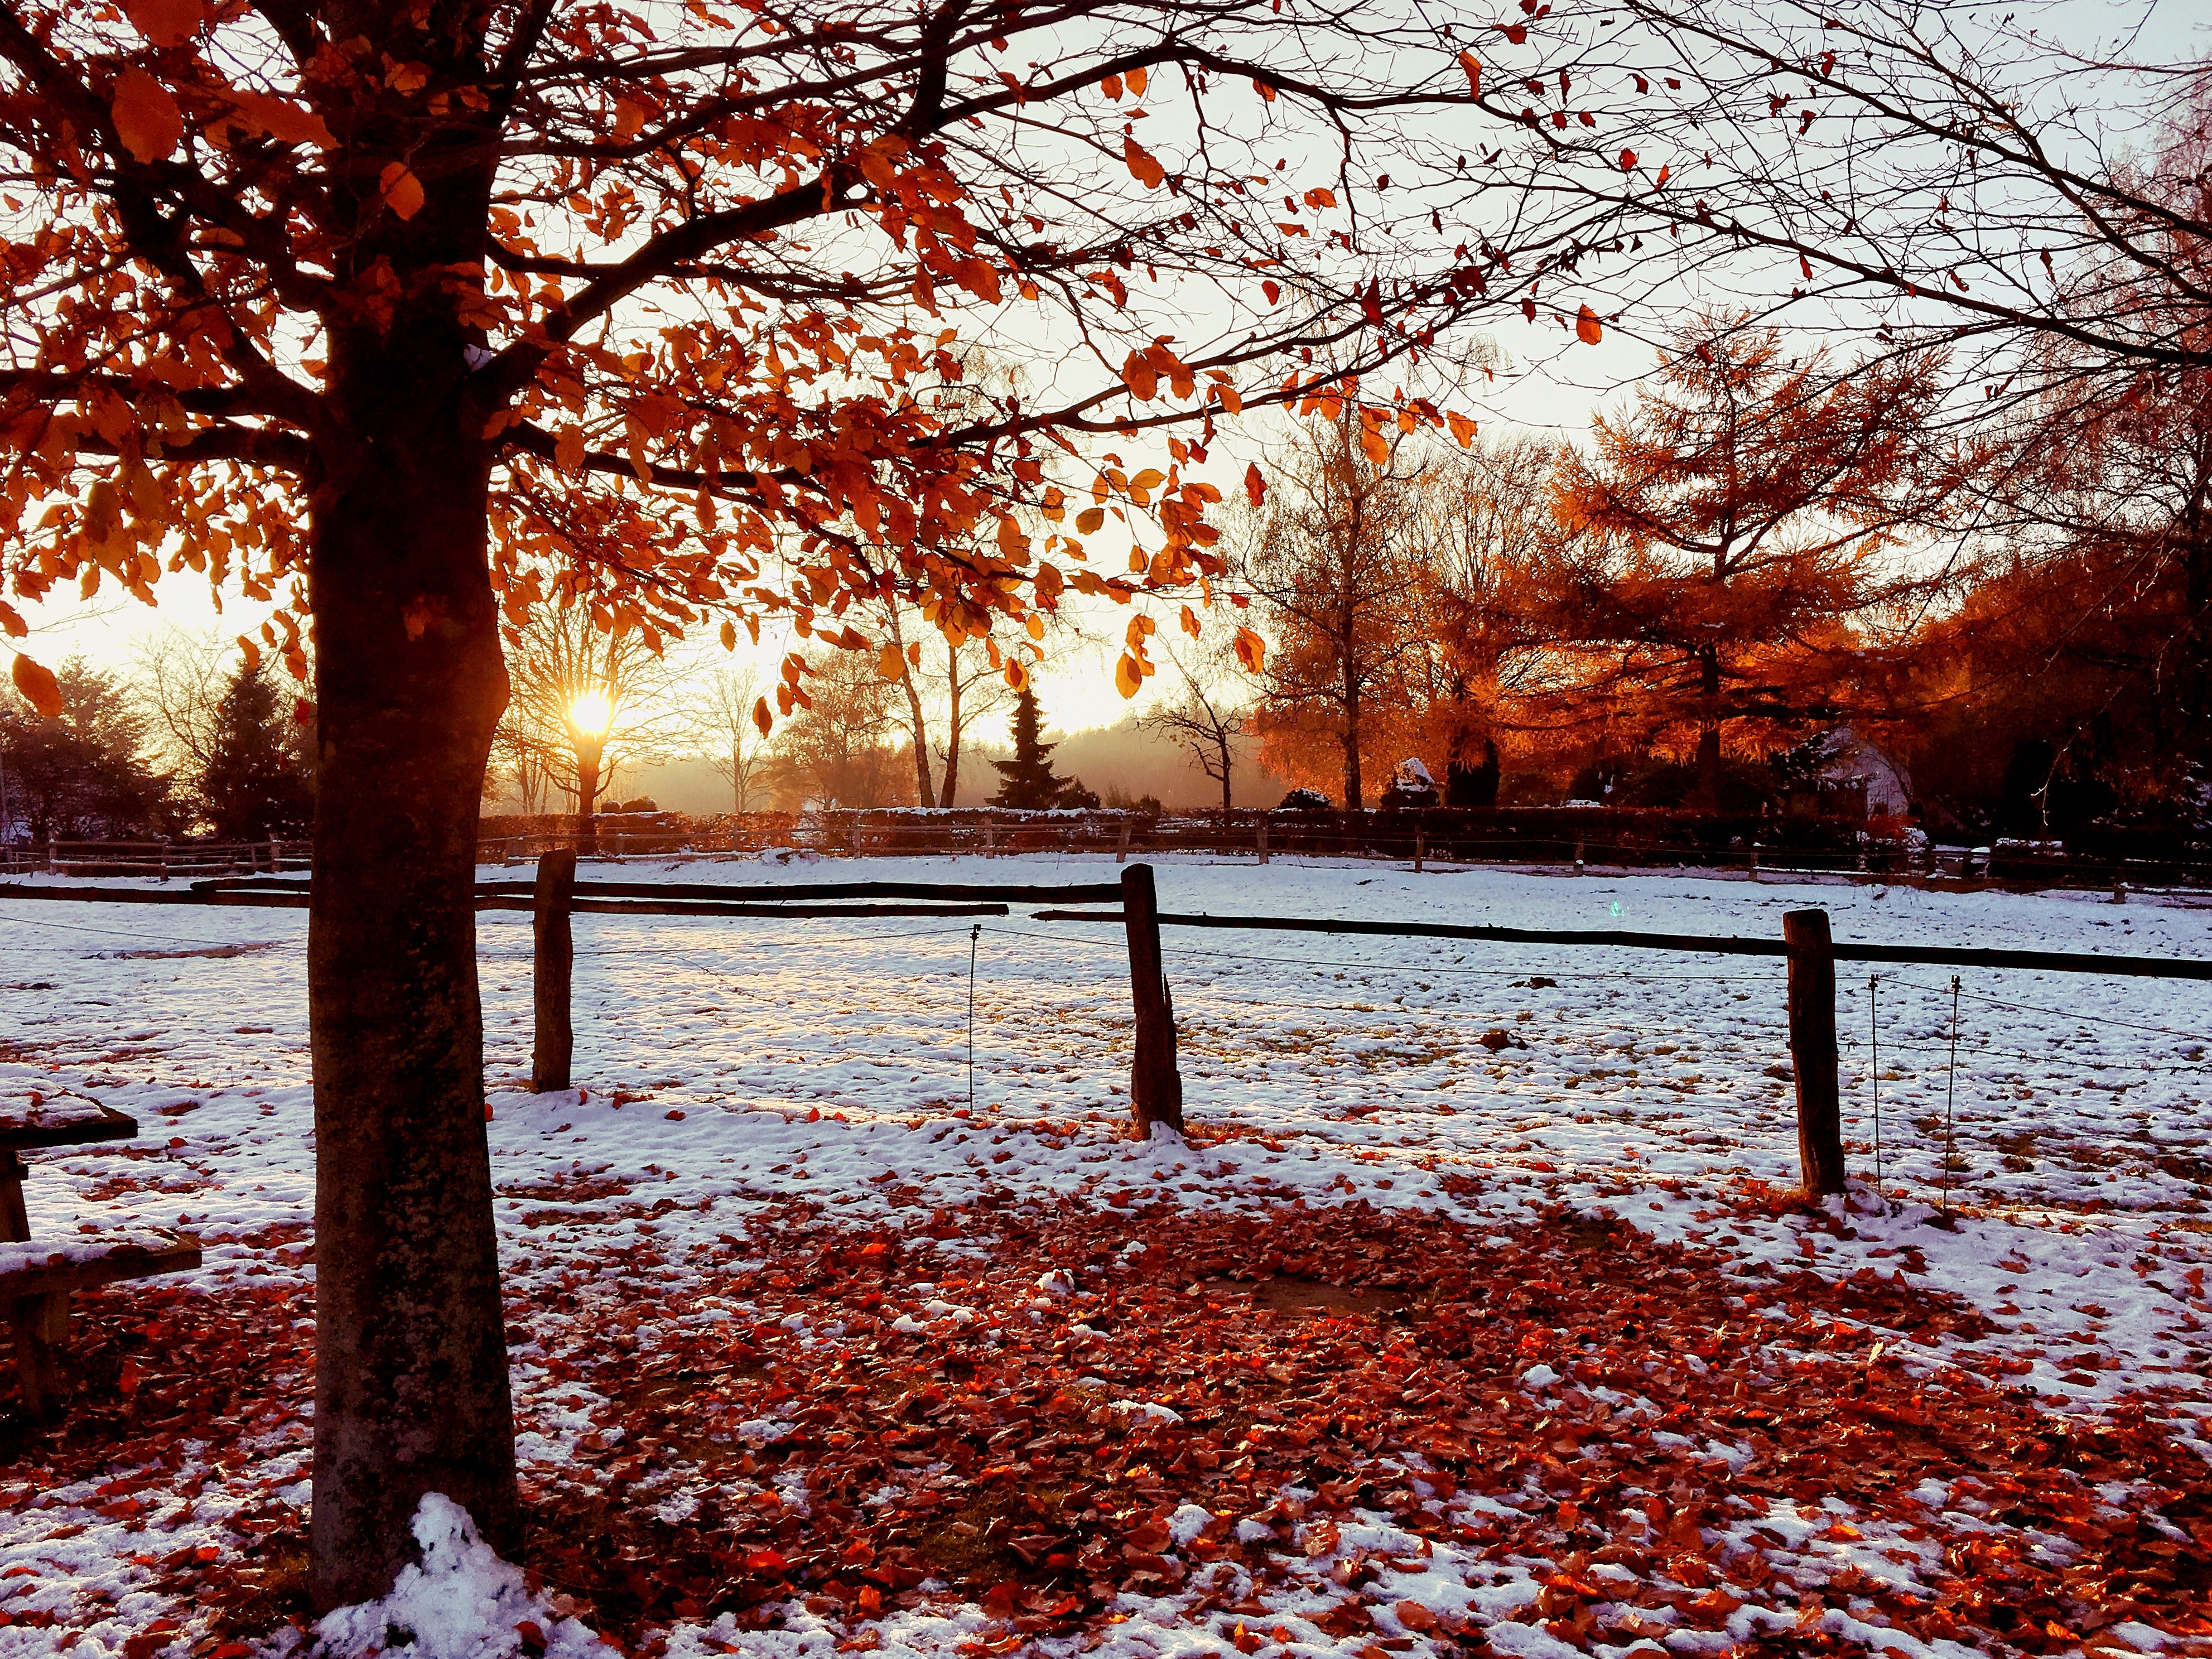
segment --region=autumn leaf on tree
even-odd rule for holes
[[[1131,173],[1148,189],[1158,188],[1164,182],[1166,176],[1164,167],[1131,136],[1124,138],[1124,155]]]
[[[1600,319],[1589,306],[1584,304],[1580,307],[1576,325],[1577,337],[1583,343],[1594,345],[1599,343],[1602,337],[1602,328]]]
[[[11,677],[15,687],[42,716],[50,719],[58,718],[63,710],[58,684],[53,673],[28,657],[19,653],[14,659]]]
[[[126,69],[115,79],[111,109],[118,136],[133,157],[142,162],[154,162],[171,155],[182,135],[184,124],[181,111],[167,88],[144,70],[134,66]]]

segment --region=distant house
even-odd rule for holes
[[[1878,815],[1907,816],[1915,798],[1910,772],[1902,762],[1850,726],[1838,726],[1807,742],[1792,758],[1798,763],[1792,769],[1802,781],[1789,793],[1790,810],[1858,818]]]

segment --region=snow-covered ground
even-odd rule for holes
[[[2212,984],[1966,970],[1956,994],[1941,969],[1840,970],[1845,1137],[1855,1175],[1875,1175],[1877,1103],[1884,1203],[1813,1218],[1776,1200],[1797,1170],[1779,961],[1626,951],[1171,929],[1165,939],[1193,1145],[1121,1140],[1129,1038],[1127,966],[1118,926],[1034,921],[1024,905],[1000,920],[791,921],[576,916],[577,1094],[529,1096],[530,920],[481,917],[491,1146],[509,1279],[519,1297],[551,1304],[582,1268],[647,1249],[668,1276],[802,1204],[823,1229],[901,1232],[971,1211],[1230,1212],[1364,1204],[1361,1215],[1446,1216],[1492,1235],[1560,1207],[1709,1253],[1726,1273],[1887,1280],[1960,1298],[1987,1320],[1882,1339],[1868,1361],[1978,1375],[2061,1414],[2134,1413],[2211,1459],[2212,1227]],[[244,1289],[297,1322],[311,1278],[313,1159],[301,911],[0,902],[0,1104],[72,1091],[137,1116],[139,1141],[33,1155],[27,1197],[36,1237],[156,1225],[198,1232],[207,1263],[188,1288],[218,1299]],[[2212,908],[2185,902],[1644,874],[1571,876],[1192,859],[1156,864],[1163,909],[1779,937],[1784,910],[1823,906],[1838,938],[2212,958]],[[252,1502],[307,1503],[304,1323],[289,1406],[251,1430],[251,1499],[197,1442],[170,1447],[153,1474],[101,1469],[49,1487],[29,1438],[0,1439],[0,1558],[1,1653],[207,1651],[176,1553],[225,1548],[222,1523]],[[1486,1585],[1480,1554],[1438,1544],[1399,1594],[1444,1616],[1378,1624],[1388,1653],[1476,1627],[1498,1652],[1565,1653],[1580,1644]],[[625,866],[623,878],[796,883],[823,879],[1111,880],[1111,860],[1032,858]],[[558,1482],[605,1403],[531,1343],[516,1351],[526,1480]],[[1254,1651],[1175,1603],[1128,1591],[1114,1626],[1127,1651]],[[996,1652],[983,1612],[907,1609],[874,1629],[883,1645]],[[1308,1552],[1318,1574],[1352,1553],[1407,1555],[1381,1515]],[[741,1640],[705,1619],[667,1633],[671,1652]],[[778,1653],[842,1628],[793,1606]],[[684,1316],[712,1327],[763,1310],[713,1296]],[[2104,1650],[2186,1638],[2121,1620]],[[1711,1632],[1660,1619],[1649,1633],[1686,1652]],[[902,1317],[921,1332],[953,1308],[924,1293]],[[543,1610],[540,1636],[561,1648],[583,1628]],[[1959,1644],[1899,1634],[1893,1647],[1915,1656]],[[1266,1644],[1329,1646],[1279,1626]],[[436,1559],[481,1558],[465,1538]],[[1767,1522],[1796,1542],[1814,1523]]]

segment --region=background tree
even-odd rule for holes
[[[1042,741],[1042,714],[1033,688],[1025,681],[1018,692],[1010,728],[1013,753],[1009,760],[992,762],[1001,780],[1000,792],[988,801],[993,806],[1035,811],[1098,805],[1098,798],[1077,779],[1056,777],[1049,756],[1055,744]]]
[[[1718,805],[1723,727],[1749,715],[1788,720],[1810,712],[1782,659],[1792,647],[1840,644],[1840,624],[1905,591],[1906,578],[1885,573],[1875,561],[1908,528],[1938,514],[1957,483],[1954,470],[1921,434],[1940,389],[1934,355],[1882,359],[1832,374],[1820,355],[1790,362],[1776,330],[1749,328],[1741,318],[1703,317],[1684,326],[1626,416],[1597,418],[1594,455],[1569,452],[1558,475],[1558,514],[1575,540],[1529,589],[1549,633],[1580,647],[1619,649],[1611,671],[1654,699],[1653,719],[1694,731],[1698,799]],[[1825,697],[1826,676],[1820,676],[1813,696]]]
[[[693,733],[710,766],[732,789],[732,811],[740,815],[749,811],[754,776],[759,766],[763,738],[755,724],[752,712],[759,699],[759,675],[750,663],[712,670],[690,708]]]
[[[278,835],[299,836],[312,824],[314,803],[311,710],[300,697],[276,685],[267,663],[238,664],[216,704],[211,727],[206,734],[207,754],[191,778],[189,803],[222,841],[258,841]]]
[[[4,767],[8,798],[0,828],[11,819],[26,826],[35,841],[52,836],[87,839],[121,838],[164,832],[173,825],[168,777],[151,769],[149,722],[135,708],[119,677],[72,658],[55,677],[59,713],[47,716],[14,694],[0,702],[0,767]]]
[[[1545,640],[1524,589],[1528,575],[1556,563],[1568,538],[1554,510],[1553,485],[1565,447],[1555,441],[1527,435],[1475,441],[1464,452],[1433,456],[1421,497],[1421,557],[1401,604],[1408,608],[1413,653],[1401,676],[1408,750],[1440,757],[1444,805],[1466,807],[1494,805],[1500,781],[1499,734],[1516,720],[1542,672]]]
[[[2210,733],[2180,711],[2212,703],[2212,540],[2208,540],[2201,411],[2212,359],[2212,88],[2201,58],[2163,62],[2136,56],[2154,32],[2128,33],[2104,49],[2033,17],[1877,0],[1832,8],[1747,7],[1725,0],[1632,0],[1643,35],[1613,60],[1680,95],[1632,101],[1646,116],[1644,155],[1674,161],[1676,189],[1643,193],[1676,222],[1645,250],[1647,293],[1689,270],[1760,306],[1787,295],[1810,319],[1909,353],[1942,345],[1961,391],[1940,417],[2011,463],[1984,474],[1972,520],[2000,587],[2019,599],[2071,590],[2079,653],[2062,626],[2045,641],[2090,702],[2061,715],[2057,683],[2030,696],[2058,726],[2036,742],[2081,760],[2101,746],[2091,726],[2126,727],[2130,702],[2162,704],[2168,799],[2206,762]],[[2107,644],[2137,665],[2126,698],[2107,705],[2086,670]],[[1595,37],[1595,19],[1532,34],[1529,52],[1559,55]],[[1631,101],[1618,75],[1590,112],[1601,124],[1627,115]],[[2130,623],[2104,632],[2136,591],[2166,593]],[[2002,672],[2014,685],[2038,676],[2033,652]],[[2039,575],[2018,564],[2021,556],[2053,565]]]
[[[672,751],[684,724],[678,693],[684,676],[681,664],[658,649],[641,628],[612,629],[604,607],[580,595],[528,605],[508,626],[510,695],[496,744],[520,761],[525,756],[541,778],[585,819],[596,810],[601,791],[619,769],[648,763]]]
[[[1405,601],[1422,567],[1422,494],[1430,473],[1421,450],[1397,430],[1348,405],[1297,425],[1284,447],[1267,512],[1257,526],[1241,573],[1273,631],[1263,719],[1271,765],[1287,776],[1304,773],[1285,750],[1322,738],[1339,750],[1343,805],[1356,811],[1364,805],[1364,763],[1371,741],[1374,704],[1420,645],[1418,620]]]
[[[1178,676],[1180,696],[1157,701],[1139,718],[1139,727],[1165,736],[1187,750],[1206,776],[1219,785],[1224,821],[1232,814],[1235,763],[1253,713],[1253,684],[1218,635],[1210,641],[1203,638],[1169,654]]]
[[[848,808],[868,808],[903,803],[899,756],[888,739],[895,728],[891,703],[892,686],[882,678],[874,662],[856,653],[832,652],[823,667],[810,678],[807,703],[776,733],[770,775],[780,804],[789,811],[813,804]]]
[[[240,650],[234,639],[218,630],[193,631],[173,625],[150,632],[133,649],[131,693],[150,716],[153,738],[162,753],[162,763],[179,777],[189,779],[205,768],[216,746],[219,709],[236,665]]]
[[[21,2],[0,16],[0,145],[14,199],[0,400],[7,633],[59,581],[147,595],[166,558],[285,605],[258,641],[302,674],[312,611],[320,787],[307,974],[319,1149],[313,1595],[319,1607],[380,1595],[415,1549],[407,1522],[424,1492],[444,1492],[505,1544],[519,1517],[487,1152],[472,890],[483,776],[508,689],[498,617],[551,593],[540,571],[582,574],[602,628],[659,645],[715,611],[773,612],[865,647],[841,611],[886,584],[961,606],[970,639],[1073,589],[1131,599],[1218,573],[1203,479],[1108,461],[1097,489],[1140,540],[1142,570],[1107,575],[1076,556],[1054,442],[1177,423],[1199,453],[1217,416],[1257,402],[1350,397],[1449,361],[1451,335],[1641,215],[1580,187],[1511,99],[1478,100],[1479,63],[1421,15],[1288,0],[1115,0],[1070,21],[1060,6],[878,0],[793,18],[698,9],[680,18],[552,0],[481,5]],[[930,389],[950,376],[948,308],[981,333],[1017,305],[1029,319],[1001,332],[1054,364],[1054,393],[948,421]],[[1532,253],[1504,267],[1455,255],[1509,229]],[[1310,305],[1277,307],[1258,266],[1296,269]],[[19,655],[13,678],[41,708],[59,707],[52,675]],[[1282,357],[1334,352],[1325,386],[1284,380]],[[1352,211],[1334,191],[1389,168],[1401,182]],[[985,562],[940,553],[980,527],[994,550]],[[804,665],[787,659],[776,704],[797,707]],[[1503,141],[1464,170],[1471,124]],[[1433,424],[1431,403],[1369,396]]]

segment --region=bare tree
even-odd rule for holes
[[[672,751],[684,723],[675,694],[681,676],[679,667],[637,630],[607,629],[592,604],[580,598],[533,605],[509,631],[510,699],[494,748],[514,757],[518,781],[534,768],[537,777],[587,818],[604,785],[621,767],[649,763]]]
[[[1139,727],[1163,735],[1188,750],[1204,774],[1220,785],[1224,821],[1233,810],[1233,780],[1237,746],[1252,716],[1254,683],[1234,661],[1218,629],[1182,649],[1166,652],[1182,684],[1179,699],[1157,702],[1138,717]]]
[[[694,741],[699,743],[710,766],[732,789],[732,811],[741,814],[749,810],[754,773],[760,761],[762,739],[753,712],[759,696],[759,673],[755,665],[743,661],[714,670],[690,710]]]
[[[206,768],[215,750],[218,735],[218,710],[231,675],[237,648],[234,638],[216,629],[200,632],[172,626],[144,636],[134,649],[131,690],[153,716],[153,738],[172,771],[184,776],[196,775]]]

